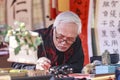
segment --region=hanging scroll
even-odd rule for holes
[[[32,11],[31,13],[32,9],[32,1],[30,0],[7,0],[7,23],[12,26],[14,25],[14,21],[20,21],[25,23],[27,27],[28,30],[31,30],[32,28]]]
[[[7,1],[3,0],[0,0],[0,24],[5,24],[5,2]]]
[[[80,18],[81,18],[82,24],[82,33],[80,35],[82,41],[82,45],[85,57],[84,63],[85,65],[89,63],[89,57],[88,44],[88,21],[89,7],[89,0],[70,0],[70,10],[76,13],[76,15],[77,13]]]
[[[119,53],[120,55],[120,8],[119,10],[120,4],[120,0],[97,0],[96,8],[95,23],[96,38],[97,42],[96,40],[97,44],[97,54],[100,55],[106,50],[108,50],[111,54],[114,53]]]

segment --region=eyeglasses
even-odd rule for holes
[[[67,45],[68,44],[71,44],[75,42],[76,38],[75,36],[75,38],[71,37],[65,37],[64,35],[60,34],[59,35],[56,29],[57,28],[54,28],[55,30],[55,34],[56,40],[60,43],[65,41]]]

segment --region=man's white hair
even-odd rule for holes
[[[54,22],[53,27],[56,27],[62,22],[66,23],[73,22],[76,24],[77,24],[78,28],[78,34],[81,33],[81,28],[82,26],[81,21],[78,15],[71,11],[66,11],[61,13],[56,17],[56,18]]]

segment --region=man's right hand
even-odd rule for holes
[[[49,70],[49,69],[51,66],[51,62],[48,58],[44,57],[42,57],[37,60],[36,69],[43,70]]]

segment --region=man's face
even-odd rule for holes
[[[58,50],[63,52],[69,49],[70,47],[75,41],[78,34],[78,28],[76,24],[74,23],[60,23],[60,25],[58,25],[55,29],[54,27],[53,36],[53,41],[55,45],[55,46]]]

